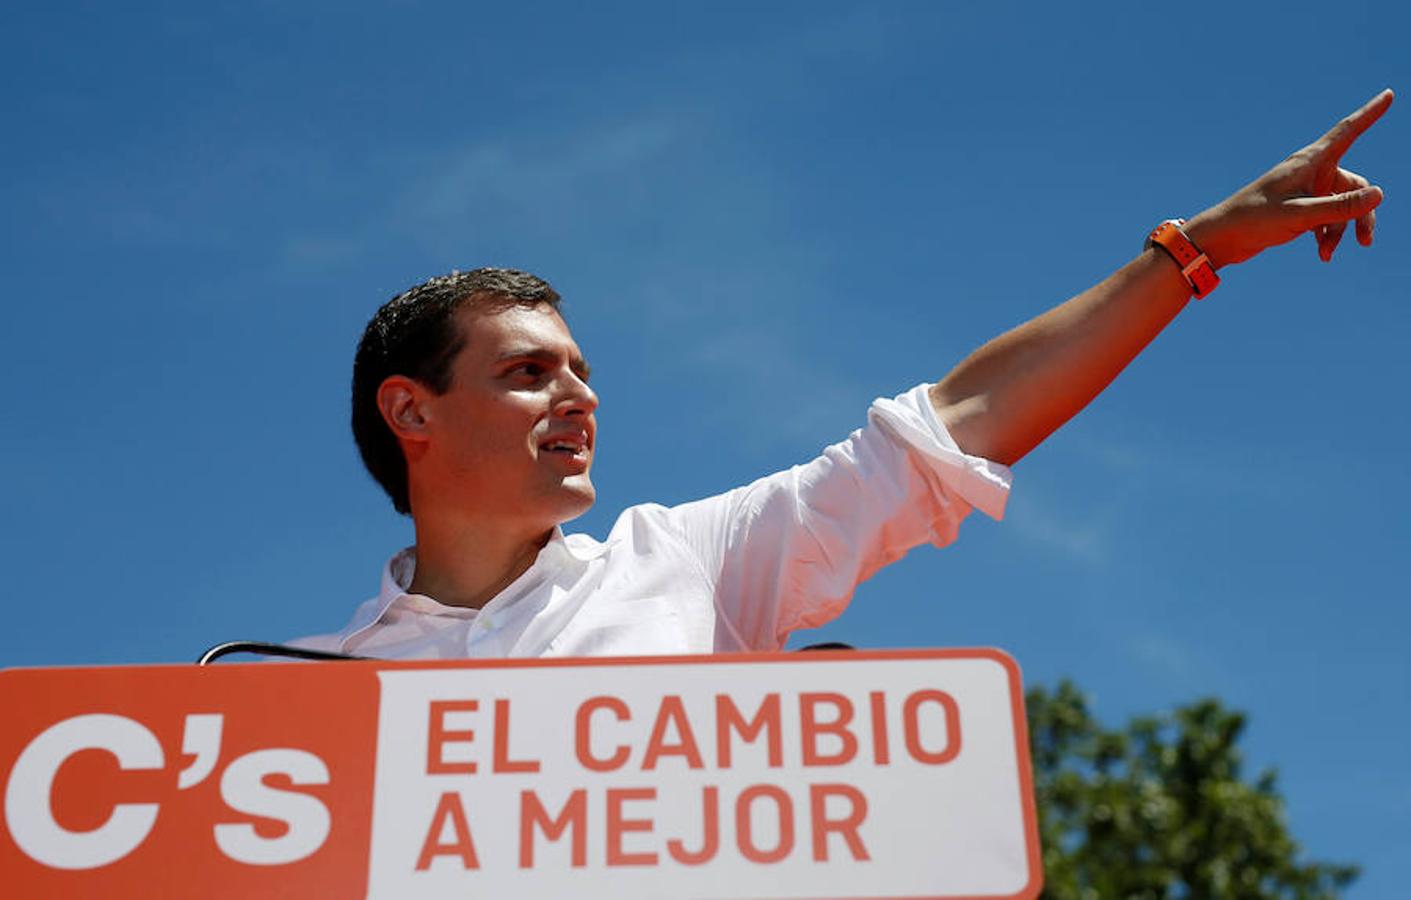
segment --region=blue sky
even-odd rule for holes
[[[976,345],[1094,283],[1132,257],[1152,224],[1214,204],[1388,85],[1403,97],[1344,161],[1386,189],[1374,249],[1347,238],[1331,266],[1319,263],[1310,237],[1225,272],[1220,291],[1192,308],[1090,409],[1019,465],[1006,521],[970,520],[950,550],[921,549],[863,586],[843,619],[808,637],[870,646],[1002,646],[1037,684],[1073,676],[1109,722],[1213,694],[1252,716],[1246,743],[1251,770],[1277,765],[1295,832],[1315,858],[1364,864],[1355,898],[1395,896],[1411,834],[1404,559],[1411,480],[1398,458],[1411,439],[1405,410],[1411,259],[1404,199],[1411,124],[1407,13],[1393,4],[1187,6],[955,4],[496,4],[255,2],[237,5],[56,3],[9,12],[0,44],[7,326],[0,333],[5,412],[0,429],[0,552],[10,596],[0,666],[185,661],[222,638],[282,639],[338,626],[375,589],[381,564],[411,533],[361,469],[345,422],[352,349],[368,317],[383,300],[429,275],[486,264],[530,268],[556,284],[601,396],[597,507],[573,526],[601,537],[626,504],[692,500],[808,458],[862,423],[869,401],[939,377]]]

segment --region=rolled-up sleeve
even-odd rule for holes
[[[868,424],[808,463],[780,472],[719,496],[672,508],[666,514],[714,587],[719,647],[759,650],[779,649],[793,630],[821,625],[842,612],[858,584],[921,543],[943,546],[955,540],[960,523],[973,507],[996,519],[1002,517],[1011,482],[1009,468],[962,452],[936,415],[924,384],[893,399],[877,399],[870,408]]]

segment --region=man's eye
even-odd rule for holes
[[[541,365],[534,363],[525,363],[514,367],[510,370],[511,374],[524,375],[531,377],[537,377],[543,374],[544,370]]]

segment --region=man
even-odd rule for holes
[[[1329,261],[1350,221],[1361,244],[1371,245],[1381,190],[1338,164],[1346,150],[1393,102],[1389,89],[1249,185],[1185,223],[1162,223],[1141,254],[1101,283],[981,347],[937,383],[873,404],[867,425],[811,462],[712,498],[672,508],[646,504],[625,510],[603,543],[558,527],[591,506],[597,404],[586,362],[558,311],[559,296],[547,283],[527,273],[489,269],[435,278],[389,301],[370,322],[354,361],[353,428],[367,467],[416,526],[416,544],[387,563],[380,594],[362,605],[343,631],[299,641],[306,647],[387,658],[419,658],[668,653],[779,649],[793,630],[817,625],[839,614],[860,582],[919,543],[948,544],[972,507],[1000,518],[1009,486],[1009,467],[1090,402],[1190,301],[1218,284],[1217,271],[1312,230],[1322,259]]]

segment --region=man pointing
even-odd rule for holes
[[[647,654],[780,649],[791,631],[821,624],[839,614],[861,581],[919,544],[947,545],[972,507],[1001,517],[1014,464],[1092,400],[1187,304],[1217,288],[1220,270],[1311,231],[1324,261],[1330,260],[1350,222],[1361,245],[1371,245],[1381,190],[1339,164],[1351,146],[1391,105],[1389,89],[1240,191],[1189,220],[1155,223],[1143,252],[1098,285],[983,345],[936,383],[872,403],[867,425],[811,461],[712,498],[669,508],[651,504],[626,509],[603,542],[559,528],[592,505],[597,396],[589,385],[589,366],[558,311],[559,296],[547,283],[522,271],[483,269],[435,278],[388,301],[370,322],[357,351],[353,388],[353,429],[368,469],[415,525],[416,543],[388,561],[378,595],[362,605],[342,631],[296,642],[307,647],[359,655],[408,659],[560,655]]]

